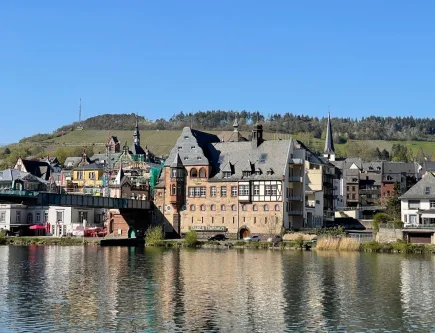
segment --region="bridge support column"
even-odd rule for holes
[[[132,230],[135,230],[134,235],[139,238],[143,236],[146,230],[152,221],[152,216],[151,211],[128,209],[111,209],[109,212],[107,229],[108,227],[108,233],[114,237],[127,238],[132,234]]]

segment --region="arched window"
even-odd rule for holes
[[[221,211],[226,211],[226,206],[225,205],[221,205]]]
[[[268,205],[264,205],[264,211],[269,211],[269,209]]]
[[[195,211],[195,205],[191,205],[190,208],[191,211]]]
[[[275,211],[279,211],[280,209],[280,207],[277,203],[275,206]]]
[[[200,210],[203,211],[207,210],[206,209],[206,207],[204,204],[200,206]]]
[[[202,178],[206,178],[207,176],[206,177],[206,172],[205,168],[201,168],[199,172],[199,177]]]
[[[192,178],[196,178],[198,177],[197,170],[196,168],[192,168],[190,171],[190,177]]]
[[[258,206],[254,204],[253,207],[253,211],[258,211]]]
[[[175,184],[171,184],[171,195],[176,195],[176,185]]]
[[[242,210],[245,211],[247,211],[247,207],[246,204],[243,204],[242,206]]]
[[[236,211],[236,205],[233,204],[231,207],[232,211]]]
[[[215,211],[216,209],[216,207],[213,203],[210,207],[211,212],[212,211]]]

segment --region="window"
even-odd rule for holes
[[[56,222],[63,222],[63,212],[61,211],[57,211],[56,214]]]
[[[404,222],[407,223],[407,215],[404,215]]]
[[[83,211],[79,211],[79,221],[80,223],[84,223],[85,219],[87,222],[88,213]]]
[[[254,204],[253,207],[253,211],[258,211],[258,206]]]
[[[198,174],[197,176],[197,172],[196,168],[192,168],[190,171],[190,177],[193,178],[197,178]]]
[[[239,196],[248,196],[249,194],[249,185],[240,185],[239,188]]]
[[[172,178],[176,178],[177,176],[177,170],[175,169],[171,169],[172,173]]]
[[[216,186],[212,186],[210,189],[210,193],[211,197],[216,197],[217,193],[217,191]]]
[[[352,191],[355,191],[355,186],[352,186]]]
[[[2,211],[1,213],[0,211],[0,222],[5,222],[6,216],[6,212]]]
[[[269,211],[269,209],[268,205],[264,205],[264,211]]]
[[[273,193],[270,193],[274,196],[278,195],[277,194],[277,185],[271,185],[271,192]]]
[[[225,205],[221,205],[221,211],[226,211],[226,206]]]
[[[48,212],[46,212],[48,211],[44,212],[44,222],[48,222]]]
[[[271,195],[271,186],[269,185],[265,185],[265,195]]]
[[[231,196],[237,196],[237,186],[231,186]]]
[[[201,212],[202,211],[205,211],[206,209],[206,207],[203,203],[200,207]]]
[[[233,204],[231,207],[232,211],[236,211],[236,205]]]
[[[247,211],[247,207],[246,204],[243,204],[242,207],[242,211]]]
[[[200,194],[201,192],[199,187],[196,187],[194,188],[195,192],[195,197],[200,197]]]
[[[430,200],[430,208],[435,208],[435,200]]]
[[[195,211],[195,205],[190,205],[190,211]]]
[[[260,195],[260,186],[258,185],[254,185],[254,195]]]
[[[349,186],[346,187],[347,191],[349,191]]]
[[[425,189],[425,195],[430,195],[430,186],[426,186]]]
[[[89,172],[89,179],[94,180],[95,178],[95,172]]]
[[[78,171],[77,174],[77,179],[79,180],[83,180],[83,171]]]
[[[171,195],[176,195],[176,185],[175,184],[171,184]]]
[[[27,216],[27,223],[33,223],[33,214],[32,213],[28,213]]]
[[[182,150],[182,146],[179,146],[177,147],[178,151]]]
[[[201,198],[202,197],[206,197],[206,187],[200,187]]]
[[[212,211],[215,211],[216,209],[216,207],[213,203],[210,207],[211,212]]]
[[[419,209],[420,207],[420,200],[409,200],[408,203],[408,208],[411,209]]]
[[[248,177],[251,176],[251,171],[243,171],[243,173],[242,173],[244,177]]]
[[[21,223],[21,213],[22,212],[18,211],[16,213],[16,221],[17,223]]]
[[[38,212],[36,214],[36,222],[38,223],[42,222],[40,221],[41,219],[41,214],[42,213]]]
[[[221,197],[226,197],[227,193],[227,189],[226,186],[222,186],[221,189]]]
[[[409,215],[409,223],[414,224],[416,221],[416,215]]]
[[[205,168],[201,168],[199,172],[199,177],[202,178],[206,178],[207,174],[206,176],[206,170]]]
[[[195,188],[193,187],[189,187],[189,197],[195,197]]]
[[[280,207],[277,203],[275,206],[275,211],[280,211]]]
[[[223,174],[223,178],[230,178],[231,176],[231,171],[224,171]]]

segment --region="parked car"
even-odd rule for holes
[[[282,241],[282,237],[278,235],[274,235],[276,236],[270,237],[266,240],[268,241],[266,242],[277,243]]]
[[[228,239],[224,234],[217,234],[213,236],[208,238],[209,241],[224,241]]]
[[[251,236],[250,236],[243,238],[244,241],[249,242],[259,242],[261,240],[260,237],[261,236],[255,235]]]

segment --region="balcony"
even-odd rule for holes
[[[290,158],[289,164],[300,165],[304,164],[304,160],[300,158],[292,158],[291,160]]]
[[[288,181],[291,182],[302,182],[303,180],[302,176],[289,176]]]
[[[302,201],[302,197],[297,195],[293,195],[289,196],[289,201]]]
[[[293,216],[299,216],[303,214],[303,212],[299,210],[290,210],[288,213],[288,215]]]

